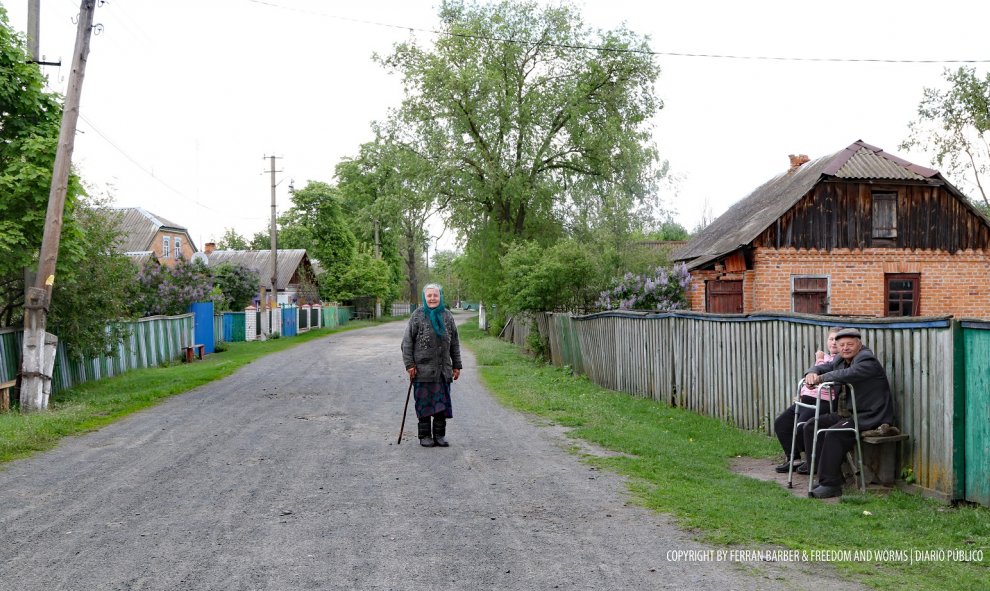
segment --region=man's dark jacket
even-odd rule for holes
[[[894,409],[891,391],[885,370],[870,348],[863,347],[849,363],[837,354],[832,363],[810,367],[805,373],[813,373],[821,375],[823,380],[850,384],[854,389],[860,431],[873,429],[884,423],[894,425]]]

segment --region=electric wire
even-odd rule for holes
[[[669,57],[677,57],[735,60],[797,62],[852,63],[907,64],[975,64],[990,63],[990,59],[919,59],[873,58],[806,57],[790,56],[742,55],[711,53],[660,51],[644,49],[575,44],[558,43],[543,41],[538,42],[504,37],[479,35],[398,25],[331,14],[319,11],[288,6],[267,0],[245,0],[248,2],[280,9],[325,17],[332,19],[361,24],[436,35],[530,46],[541,46],[565,49],[594,51],[608,53],[625,53]]]

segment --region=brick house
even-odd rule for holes
[[[140,264],[153,257],[162,265],[174,267],[179,258],[189,261],[197,250],[186,228],[141,208],[117,208],[118,219],[117,226],[119,233],[118,249]]]
[[[953,315],[959,317],[990,317],[990,221],[936,171],[906,161],[859,140],[841,151],[810,162],[806,156],[791,156],[791,169],[762,185],[705,228],[671,258],[687,264],[692,277],[691,310],[727,313],[778,311],[818,314],[881,316]]]

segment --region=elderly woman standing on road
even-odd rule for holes
[[[423,288],[423,306],[417,309],[410,318],[401,346],[405,367],[413,384],[416,411],[418,419],[418,436],[423,447],[445,447],[449,445],[445,437],[446,420],[453,417],[450,394],[451,382],[458,379],[462,367],[458,334],[453,315],[445,308],[442,289],[438,284],[432,283]]]

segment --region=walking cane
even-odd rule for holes
[[[413,383],[412,379],[410,377],[409,388],[407,394],[406,402],[404,408],[402,421],[400,427],[400,431],[397,443],[397,446],[401,444],[402,435],[404,430],[404,425],[406,418],[411,391]]]

